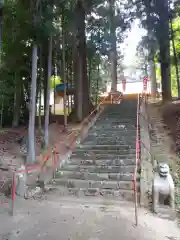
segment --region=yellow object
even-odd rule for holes
[[[62,84],[62,80],[61,80],[60,76],[52,76],[50,80],[50,85],[51,89],[55,88],[57,86],[55,85]]]
[[[123,99],[130,100],[137,99],[138,98],[138,94],[136,93],[132,94],[125,94],[123,95]]]

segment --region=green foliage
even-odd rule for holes
[[[180,61],[180,17],[177,16],[177,17],[173,19],[172,25],[173,29],[173,36],[175,47],[176,54],[177,60],[177,65],[180,75],[180,69],[179,65]],[[172,44],[172,38],[171,40],[170,52],[171,54],[171,74],[172,88],[172,92],[173,96],[178,96],[177,83],[177,79],[175,67],[176,67],[175,57],[174,56]],[[179,80],[180,82],[180,79]]]
[[[40,67],[40,61],[38,61],[38,71],[37,75],[38,79],[38,86],[37,91],[39,91],[39,86],[45,87],[47,66],[46,52],[48,39],[51,33],[53,33],[53,64],[57,66],[59,75],[61,76],[62,64],[62,38],[61,17],[63,11],[64,17],[64,21],[66,42],[65,46],[66,64],[66,72],[68,80],[73,82],[73,68],[72,63],[73,53],[73,8],[78,1],[69,0],[67,1],[34,0],[30,1],[18,0],[4,0],[3,19],[2,49],[1,60],[1,66],[0,77],[1,81],[0,98],[0,103],[4,102],[4,115],[10,116],[12,121],[13,114],[13,104],[15,97],[15,89],[22,89],[20,112],[27,111],[26,104],[29,100],[32,69],[32,47],[34,40],[38,45],[38,59],[42,60]],[[105,87],[106,81],[108,77],[109,69],[110,34],[109,13],[109,6],[105,0],[84,0],[83,4],[86,14],[87,56],[88,70],[90,78],[91,94],[98,95]],[[117,8],[116,15],[114,21],[117,34],[117,42],[121,43],[125,37],[124,33],[129,27],[134,16],[131,12],[132,5],[132,1],[115,1]],[[43,53],[40,59],[40,48]]]
[[[96,50],[98,52],[102,55],[107,55],[109,54],[110,46],[110,38],[111,40],[110,31],[110,25],[109,20],[110,16],[109,11],[109,4],[105,4],[104,1],[102,4],[98,4],[96,7],[92,8],[91,14],[87,14],[87,27],[86,29],[89,34],[89,35],[88,39]],[[116,26],[114,26],[117,31],[117,43],[121,43],[124,39],[125,35],[124,34],[127,29],[130,28],[130,25],[133,19],[132,14],[131,14],[126,10],[131,7],[128,2],[121,2],[123,3],[118,3],[118,5],[116,5],[116,13],[114,21],[115,25]]]
[[[163,100],[171,100],[171,92],[170,85],[171,81],[169,72],[168,71],[170,68],[170,50],[169,46],[170,44],[169,40],[170,36],[170,19],[171,15],[169,11],[169,0],[160,1],[156,0],[154,1],[144,0],[140,0],[136,5],[138,12],[137,16],[141,19],[141,23],[143,27],[147,29],[148,46],[149,54],[152,61],[157,54],[158,60],[161,66],[161,80],[163,92]],[[152,39],[154,39],[158,44],[153,43]]]

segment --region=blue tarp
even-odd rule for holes
[[[59,84],[57,85],[56,86],[56,90],[59,91],[63,91],[64,89],[64,84]],[[72,89],[75,87],[71,84],[67,84],[66,87],[68,89]]]

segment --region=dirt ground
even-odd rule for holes
[[[156,116],[155,123],[157,120],[157,122],[160,127],[160,135],[162,135],[162,142],[164,146],[164,150],[169,153],[168,154],[169,158],[170,158],[174,161],[175,161],[176,172],[179,176],[179,181],[180,179],[180,129],[180,101],[174,101],[164,104],[163,104],[159,100],[159,102],[151,104],[151,108],[155,110],[155,118]]]
[[[180,232],[178,228],[178,223],[158,218],[149,213],[143,209],[138,209],[138,227],[135,226],[134,209],[133,204],[120,202],[114,203],[109,203],[101,200],[96,202],[94,199],[75,199],[73,202],[72,199],[59,197],[54,195],[42,201],[32,201],[28,200],[24,202],[17,202],[18,209],[13,218],[0,213],[0,240],[22,240],[26,239],[41,240],[50,240],[48,239],[59,240],[107,240],[112,239],[116,240],[120,239],[125,240],[180,240]]]
[[[154,108],[157,114],[157,122],[160,121],[161,121],[164,132],[169,138],[170,150],[171,148],[172,153],[174,153],[178,154],[180,151],[180,101],[168,102],[170,103],[163,104],[159,100],[159,102],[151,104],[151,108],[153,109]]]
[[[24,127],[20,127],[18,128],[14,128],[4,129],[0,130],[0,156],[1,160],[6,159],[6,156],[9,157],[9,155],[12,156],[12,161],[14,160],[13,159],[21,156],[20,153],[20,145],[17,141],[23,136],[27,136],[27,131]],[[64,133],[63,129],[64,129],[62,125],[56,124],[54,123],[49,126],[49,142],[50,148],[59,142],[61,142],[68,135],[74,130],[78,128],[79,124],[69,124],[68,127],[68,131]],[[42,140],[42,136],[39,133],[37,129],[36,132],[36,155],[38,156],[40,153],[40,148]]]
[[[153,129],[155,126],[157,137],[156,135],[156,140],[152,144],[152,148],[155,159],[163,161],[168,161],[174,181],[175,185],[175,195],[176,209],[179,214],[180,212],[180,101],[174,101],[164,104],[160,103],[162,102],[151,103],[149,109],[151,110],[149,113],[150,118],[154,120],[153,122],[154,126],[152,125]]]
[[[0,240],[22,240],[26,239],[43,240],[49,239],[76,240],[84,239],[91,240],[104,240],[115,239],[133,240],[137,239],[142,240],[152,240],[156,239],[161,240],[180,240],[180,232],[177,222],[159,218],[150,213],[142,208],[138,210],[138,219],[139,225],[135,228],[134,205],[130,203],[116,202],[111,203],[101,199],[94,198],[82,199],[75,198],[72,202],[72,198],[64,197],[57,193],[53,192],[51,193],[45,194],[41,200],[30,200],[17,199],[15,209],[14,216],[12,217],[5,213],[0,213]],[[63,133],[61,127],[56,125],[51,125],[50,136],[51,145],[58,143],[58,146],[62,146],[67,134]],[[4,146],[10,147],[8,153],[11,152],[11,157],[18,153],[14,150],[19,145],[12,143],[19,133],[11,131],[13,132],[10,139],[10,133],[8,136],[8,143],[3,142]],[[75,131],[79,126],[71,125],[73,126],[69,126],[69,132]],[[163,118],[165,122],[169,116],[168,110],[162,110],[163,114],[167,112],[167,116]],[[18,161],[15,158],[14,162]]]
[[[23,162],[23,158],[20,152],[20,144],[18,143],[18,139],[27,134],[27,130],[23,127],[18,127],[20,128],[2,129],[0,131],[0,163],[1,167],[0,172],[0,187],[3,186],[4,182],[8,181],[12,176],[12,175],[11,171],[8,171],[2,169],[4,168],[8,168],[8,164],[11,167],[15,166],[19,166]],[[78,124],[69,124],[68,127],[68,131],[64,133],[64,129],[62,125],[56,124],[54,123],[49,126],[49,149],[56,146],[56,150],[58,151],[62,151],[62,148],[65,147],[65,143],[69,141],[69,134],[72,138],[72,133],[78,130],[80,125]],[[42,157],[40,157],[40,148],[42,141],[42,137],[39,133],[37,129],[36,132],[36,151],[37,159],[42,159]]]
[[[167,126],[166,130],[168,130],[170,136],[173,141],[173,149],[171,149],[177,153],[177,154],[180,153],[180,101],[176,101],[169,103],[164,106],[160,107],[162,108],[162,114],[164,121]]]

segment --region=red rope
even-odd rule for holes
[[[40,168],[41,167],[43,168],[45,165],[50,159],[50,154],[48,153],[44,156],[43,157],[43,165],[38,164],[31,166],[25,167],[25,169],[21,170],[12,170],[13,174],[12,181],[12,216],[14,212],[14,208],[16,196],[16,183],[15,176],[16,178],[16,173],[23,173]],[[57,154],[59,154],[60,153],[56,151],[56,147],[53,147],[52,151],[53,157],[53,169],[56,169],[58,162]],[[96,111],[97,111],[100,106],[101,105],[103,104],[108,96],[102,101],[101,101],[97,107],[82,121],[81,125],[84,124],[85,121]],[[73,144],[73,149],[76,145],[76,137],[78,136],[74,136],[72,146]],[[73,132],[72,132],[67,136],[66,140],[73,134],[75,133]],[[77,135],[77,132],[76,133]]]

